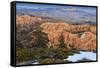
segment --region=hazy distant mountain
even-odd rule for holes
[[[86,22],[76,23],[72,24],[75,25],[73,24],[78,25],[91,25],[95,26],[97,24],[95,22],[87,21]]]
[[[94,23],[96,23],[96,13],[91,11],[87,11],[87,8],[86,10],[84,9],[79,9],[69,8],[71,9],[67,8],[68,9],[63,8],[59,8],[57,7],[53,8],[47,7],[49,8],[28,8],[22,7],[24,8],[17,8],[17,14],[28,14],[36,16],[47,17],[49,17],[55,19],[62,20],[68,22],[68,21],[71,22],[76,23],[80,23],[84,21],[85,22],[90,21]]]

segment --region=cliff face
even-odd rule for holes
[[[44,23],[39,26],[43,28],[43,32],[50,33],[53,31],[60,32],[61,32],[66,29],[66,30],[71,31],[69,29],[71,28],[69,24],[65,23],[57,23],[47,22],[49,23]]]
[[[43,24],[41,24],[41,26],[39,26],[43,28],[43,30],[42,31],[48,34],[48,40],[50,41],[48,42],[48,46],[50,48],[50,47],[57,48],[57,47],[60,47],[58,46],[60,43],[59,40],[62,35],[62,33],[65,29],[69,29],[68,27],[69,27],[69,24],[66,24],[66,23],[51,23],[50,21],[49,23],[43,23]],[[67,28],[66,28],[67,27]]]
[[[37,22],[41,22],[42,20],[42,18],[40,17],[35,17],[37,16],[33,17],[35,16],[23,15],[16,15],[16,24],[35,24]]]
[[[64,43],[67,45],[65,45],[69,50],[69,48],[72,49],[79,49],[77,48],[81,45],[81,41],[79,37],[78,37],[74,34],[64,31],[62,34],[62,35],[64,39]]]
[[[64,43],[66,48],[70,49],[85,50],[90,50],[88,51],[92,50],[96,50],[96,35],[91,32],[95,32],[96,32],[95,29],[92,31],[91,30],[90,28],[92,27],[93,30],[94,27],[93,26],[85,25],[72,25],[65,23],[43,23],[40,27],[44,28],[43,29],[42,31],[48,34],[48,38],[49,40],[48,45],[49,49],[51,47],[56,48],[60,46],[58,46],[60,43],[59,39],[62,37],[63,37]],[[79,38],[78,36],[80,32],[81,34],[81,35]]]
[[[56,31],[58,30],[58,32],[62,32],[60,31],[65,30],[69,32],[75,32],[73,33],[78,32],[84,32],[89,31],[93,33],[96,33],[96,26],[84,25],[72,25],[62,22],[57,23],[59,22],[55,23],[51,22],[46,23],[48,22],[44,23],[40,26],[43,27],[45,33],[46,31],[47,33],[53,30],[57,30]],[[16,24],[28,24],[26,25],[31,24],[37,24],[42,22],[45,20],[43,18],[34,16],[24,15],[16,15]],[[51,28],[52,28],[52,29],[51,30]]]
[[[60,41],[61,39],[62,38],[64,45],[67,49],[72,49],[83,50],[87,50],[91,51],[96,50],[96,34],[95,36],[96,32],[96,26],[83,24],[84,25],[74,25],[63,22],[48,22],[44,21],[46,22],[44,23],[42,18],[40,17],[25,15],[16,15],[16,24],[20,25],[23,24],[24,24],[24,26],[20,28],[19,28],[21,26],[17,26],[19,27],[17,29],[22,30],[23,30],[25,37],[28,37],[29,39],[29,33],[31,34],[30,30],[31,31],[33,31],[33,30],[35,26],[29,24],[32,24],[41,23],[41,25],[39,24],[42,29],[42,32],[46,33],[48,37],[49,42],[48,42],[47,46],[49,47],[47,48],[54,47],[52,48],[57,48],[61,45],[58,45],[62,42]],[[31,42],[35,44],[36,38],[32,33],[33,42]],[[28,39],[26,38],[25,38],[26,40]],[[29,44],[29,41],[28,42]],[[26,43],[27,45],[27,42]]]
[[[81,35],[82,45],[81,44],[80,49],[93,51],[94,50],[95,52],[96,48],[96,35],[92,34],[94,33],[88,32],[84,32],[82,36]]]
[[[48,32],[47,33],[53,30],[57,30],[60,31],[65,30],[72,33],[83,32],[89,31],[93,33],[96,33],[96,26],[86,25],[73,25],[62,22],[61,23],[57,23],[47,22],[48,23],[44,23],[40,26],[43,28],[44,32]],[[52,29],[51,30],[51,28],[52,28]]]

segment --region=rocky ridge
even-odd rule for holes
[[[43,19],[40,17],[25,15],[17,15],[16,18],[16,22],[18,23],[15,23],[20,25],[23,24],[28,24],[26,25],[31,24],[41,23],[40,27],[42,28],[42,32],[47,33],[49,42],[48,43],[47,45],[49,49],[50,47],[57,48],[58,48],[60,43],[60,41],[59,41],[61,37],[63,37],[63,41],[65,45],[66,48],[69,49],[85,50],[91,51],[96,50],[96,26],[86,24],[80,25],[75,25],[69,24],[66,22],[47,22],[49,21],[43,22]]]
[[[94,26],[84,25],[72,25],[65,23],[44,23],[39,26],[43,28],[43,32],[47,33],[48,35],[49,42],[47,43],[49,44],[48,47],[49,47],[53,46],[51,47],[55,48],[59,47],[57,46],[60,42],[59,41],[60,37],[63,37],[64,42],[65,46],[69,49],[73,49],[82,50],[87,50],[91,51],[92,50],[93,51],[94,50],[95,52],[96,48],[96,35],[94,34],[96,31],[95,32],[96,28],[93,32],[91,29],[92,28],[94,28]],[[81,37],[78,36],[79,34],[80,36]],[[81,32],[81,36],[80,34]]]

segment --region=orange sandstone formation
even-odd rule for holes
[[[87,25],[89,26],[85,25],[79,25],[81,26],[77,25],[72,25],[65,23],[53,23],[49,22],[51,23],[47,22],[49,23],[44,23],[39,26],[43,28],[43,30],[42,31],[48,34],[48,38],[49,40],[48,45],[49,49],[51,47],[55,48],[59,47],[60,41],[59,40],[62,36],[63,38],[64,41],[63,41],[65,44],[66,48],[70,49],[85,50],[96,50],[96,35],[89,31],[91,26]],[[78,35],[79,30],[81,32],[82,30],[83,33],[81,37],[80,38],[75,34],[72,32],[77,32]],[[95,28],[93,31],[95,32]],[[92,28],[93,30],[93,27]]]
[[[16,24],[29,24],[33,23],[34,24],[36,22],[40,22],[42,19],[40,17],[36,17],[27,15],[16,15]]]
[[[81,41],[80,38],[79,38],[74,34],[64,31],[62,35],[63,35],[64,40],[64,44],[65,43],[67,48],[74,49],[79,49],[77,48],[81,45]]]
[[[19,24],[28,24],[26,25],[30,24],[34,24],[40,22],[38,23],[42,22],[40,26],[43,30],[41,31],[48,34],[48,39],[49,41],[47,45],[49,49],[50,47],[57,48],[58,48],[60,43],[60,41],[59,41],[61,37],[63,37],[63,41],[65,45],[66,48],[69,49],[85,50],[87,50],[91,51],[96,50],[96,34],[95,36],[96,32],[96,26],[86,25],[85,24],[81,25],[74,25],[63,22],[58,22],[60,23],[56,22],[44,22],[43,24],[43,19],[40,17],[25,15],[16,15],[16,23]],[[81,37],[76,36],[80,33],[82,33]]]
[[[96,48],[96,37],[93,33],[89,32],[84,32],[84,33],[81,37],[82,43],[80,47],[81,51],[83,49],[84,50],[88,50],[93,51],[94,50],[95,52]]]

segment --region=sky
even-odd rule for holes
[[[91,12],[96,12],[96,8],[94,7],[84,7],[80,6],[82,7],[78,6],[71,6],[65,5],[67,6],[58,5],[54,5],[40,4],[35,4],[21,3],[17,3],[17,7],[16,5],[17,9],[27,8],[25,9],[29,8],[27,9],[40,9],[53,8],[53,9],[60,8],[63,10],[72,10],[73,7],[73,10],[77,9],[75,10],[80,10],[88,12],[88,11]]]

